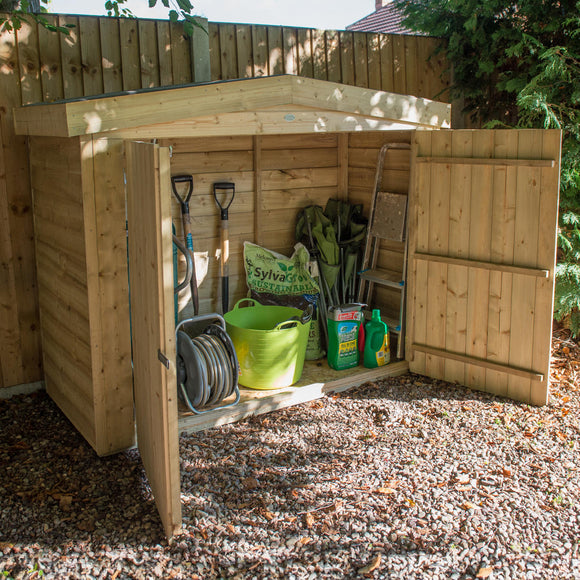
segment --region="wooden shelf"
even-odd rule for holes
[[[345,391],[362,384],[391,376],[399,376],[408,372],[408,361],[398,361],[376,369],[367,369],[361,366],[341,371],[336,371],[330,368],[325,359],[318,361],[306,361],[301,379],[295,386],[274,390],[254,390],[241,387],[241,400],[235,407],[213,411],[200,415],[195,415],[190,412],[180,412],[179,421],[179,433],[195,432],[238,421],[254,415],[258,415],[321,398],[327,394]]]

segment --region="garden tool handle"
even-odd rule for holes
[[[231,182],[217,182],[213,184],[213,192],[214,198],[220,210],[221,214],[221,221],[228,221],[228,211],[234,199],[235,193],[235,184]],[[219,190],[231,191],[231,196],[228,201],[228,202],[224,207],[218,199],[217,192]]]
[[[172,190],[175,197],[180,205],[182,217],[183,233],[187,249],[190,253],[192,264],[192,271],[190,283],[192,301],[195,316],[199,313],[199,297],[197,285],[197,280],[195,268],[195,259],[193,247],[193,241],[191,231],[191,218],[189,208],[189,203],[193,190],[193,175],[176,175],[171,177]],[[188,183],[188,190],[184,199],[178,192],[176,185],[182,183]]]
[[[179,175],[171,176],[172,189],[173,193],[181,207],[182,212],[185,214],[189,214],[189,203],[193,190],[193,175]],[[184,198],[178,193],[176,185],[182,183],[188,183],[188,189],[187,193]]]
[[[227,218],[222,220],[220,233],[221,245],[221,253],[222,251],[220,266],[220,274],[222,281],[222,306],[224,315],[228,310],[229,284],[229,226]]]
[[[185,258],[186,262],[186,273],[183,281],[177,285],[174,289],[174,293],[177,294],[187,287],[190,283],[193,272],[193,260],[191,254],[183,243],[179,239],[176,235],[173,235],[173,242],[177,248],[181,251]]]
[[[215,201],[220,210],[221,226],[220,234],[221,244],[221,253],[220,274],[222,282],[222,310],[224,314],[228,311],[229,291],[229,274],[228,270],[229,252],[229,238],[228,211],[234,199],[235,193],[235,184],[231,182],[217,182],[213,184],[213,193]],[[231,196],[224,206],[220,201],[217,194],[218,190],[224,190],[227,192],[231,192]]]

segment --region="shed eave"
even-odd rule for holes
[[[289,75],[277,76],[187,86],[77,100],[51,104],[26,106],[14,110],[16,134],[65,137],[137,130],[141,127],[157,126],[231,114],[243,115],[287,106],[290,112],[304,107],[324,112],[388,120],[433,128],[448,127],[450,120],[450,105],[409,96]]]

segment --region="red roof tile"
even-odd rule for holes
[[[403,26],[401,22],[405,16],[396,7],[393,3],[389,3],[381,8],[365,17],[346,27],[346,30],[353,31],[375,32],[393,34],[418,34]]]

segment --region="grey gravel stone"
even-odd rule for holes
[[[99,460],[46,395],[36,394],[0,402],[0,572],[18,579],[32,577],[35,564],[48,579],[75,578],[276,579],[354,578],[380,554],[380,563],[369,576],[377,578],[474,578],[481,567],[493,567],[492,578],[579,578],[580,466],[579,393],[561,385],[548,406],[537,409],[448,384],[410,375],[368,384],[342,395],[180,438],[183,531],[170,546],[165,540],[137,450]],[[245,478],[254,478],[260,485],[244,487]]]

